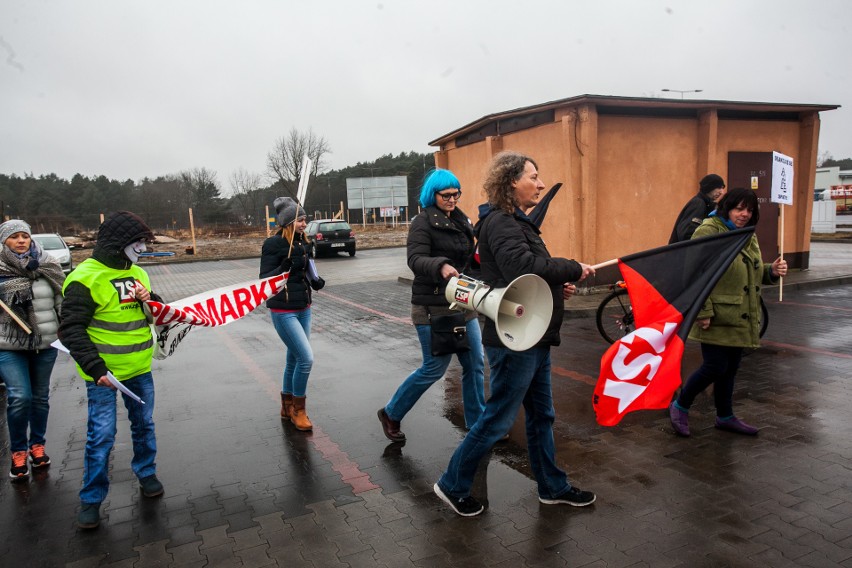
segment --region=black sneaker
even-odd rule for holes
[[[440,488],[437,482],[433,488],[437,496],[451,507],[459,516],[470,517],[478,515],[483,512],[484,508],[477,500],[470,496],[462,498],[457,498],[446,495]]]
[[[142,490],[143,496],[150,498],[157,497],[164,493],[164,488],[162,484],[155,475],[151,475],[139,480],[140,486]]]
[[[28,451],[17,451],[12,453],[11,465],[9,474],[12,479],[16,481],[28,479],[29,471],[27,461]]]
[[[577,507],[581,507],[590,505],[595,502],[596,498],[595,494],[591,492],[581,490],[576,487],[572,487],[562,494],[554,498],[550,499],[539,497],[539,501],[544,504],[552,505],[559,504],[566,504]]]
[[[38,468],[48,466],[51,462],[49,456],[45,452],[44,444],[34,444],[29,451],[29,457],[33,468]]]
[[[98,527],[100,522],[100,503],[81,503],[81,508],[77,518],[77,527],[84,529],[93,529]]]

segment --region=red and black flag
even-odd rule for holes
[[[615,425],[629,412],[645,409],[662,409],[668,406],[674,393],[681,385],[681,361],[685,343],[692,323],[715,285],[752,236],[754,228],[749,227],[636,253],[619,259],[618,265],[627,287],[635,322],[635,330],[612,345],[602,357],[600,375],[594,392],[593,403],[598,423],[605,426]]]

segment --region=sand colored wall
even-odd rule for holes
[[[598,200],[596,224],[598,236],[596,262],[667,244],[674,221],[686,201],[696,193],[698,185],[696,177],[697,147],[697,120],[665,118],[615,117],[604,116],[599,119],[598,183],[597,194]]]

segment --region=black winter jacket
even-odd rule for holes
[[[324,285],[324,281],[321,277],[317,282],[310,282],[306,271],[310,254],[304,240],[304,234],[296,233],[293,241],[292,252],[290,252],[290,245],[287,239],[278,234],[266,239],[262,246],[262,251],[259,277],[264,278],[283,273],[289,269],[290,273],[284,290],[266,301],[266,306],[271,309],[290,310],[301,310],[310,306],[312,301],[311,290],[320,290]]]
[[[563,287],[565,283],[578,280],[582,274],[582,268],[577,261],[551,257],[540,235],[540,230],[518,209],[511,215],[504,211],[490,209],[485,211],[479,226],[479,249],[482,279],[488,284],[496,288],[504,288],[516,278],[525,274],[534,274],[543,278],[551,290],[554,309],[549,326],[542,339],[536,346],[555,346],[560,344],[560,330],[564,313]],[[483,344],[492,347],[505,347],[500,341],[493,320],[486,318],[483,333]]]
[[[87,287],[80,282],[72,282],[64,289],[64,298],[61,309],[62,317],[58,332],[59,338],[86,374],[96,379],[105,375],[108,369],[94,344],[89,337],[87,329],[98,307]],[[154,234],[141,218],[131,212],[121,211],[111,215],[101,224],[93,252],[91,257],[109,268],[127,270],[133,265],[122,249],[141,239],[153,240]],[[163,302],[161,297],[151,291],[152,300]]]
[[[447,283],[441,276],[441,267],[448,263],[461,273],[465,268],[473,252],[473,227],[465,214],[457,208],[452,211],[450,217],[435,206],[430,206],[412,219],[407,240],[407,262],[414,275],[412,287],[412,304],[428,306],[450,306],[444,296]]]
[[[698,227],[717,206],[712,199],[699,191],[697,195],[690,199],[684,206],[677,218],[668,244],[690,240],[693,234]]]

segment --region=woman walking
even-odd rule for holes
[[[11,220],[0,224],[0,299],[4,304],[0,310],[0,372],[7,387],[7,422],[9,431],[11,460],[10,477],[15,481],[29,478],[28,459],[34,469],[47,467],[51,460],[45,452],[45,437],[48,419],[50,376],[58,353],[50,344],[57,339],[62,287],[65,277],[58,262],[44,252],[41,246],[31,238],[31,227],[23,220]]]
[[[450,309],[444,294],[448,280],[459,275],[466,267],[474,250],[474,231],[469,219],[457,206],[461,193],[459,180],[450,170],[436,169],[424,181],[420,196],[420,204],[425,209],[411,221],[407,244],[408,265],[413,272],[411,317],[419,338],[423,360],[421,366],[408,376],[385,406],[378,410],[378,417],[386,437],[394,442],[405,441],[405,435],[400,429],[402,420],[428,388],[444,375],[452,359],[452,354],[434,355],[431,334],[431,321],[433,317],[460,313]],[[474,312],[466,311],[464,315],[466,333],[470,349],[456,354],[462,368],[462,390],[465,424],[469,430],[484,411],[484,358],[479,323]]]
[[[769,264],[763,262],[756,235],[752,235],[751,239],[739,254],[716,285],[698,315],[688,338],[701,342],[702,364],[687,380],[678,397],[670,406],[670,419],[675,432],[681,436],[689,436],[688,412],[696,396],[712,384],[716,411],[715,428],[747,435],[757,435],[758,428],[751,426],[734,415],[732,404],[735,377],[745,348],[759,347],[760,313],[760,285],[773,283],[787,274],[787,262],[780,258]],[[759,204],[754,190],[734,189],[726,194],[719,202],[716,209],[695,231],[693,239],[751,226],[756,226],[759,219]]]
[[[263,243],[259,276],[263,278],[290,271],[285,290],[266,301],[266,306],[270,309],[273,326],[287,348],[286,359],[282,382],[280,415],[283,419],[291,421],[299,431],[312,431],[312,424],[306,413],[306,387],[313,363],[313,353],[310,342],[312,290],[321,290],[325,282],[310,269],[310,252],[305,242],[306,214],[296,201],[288,197],[278,197],[274,202],[279,230]]]

